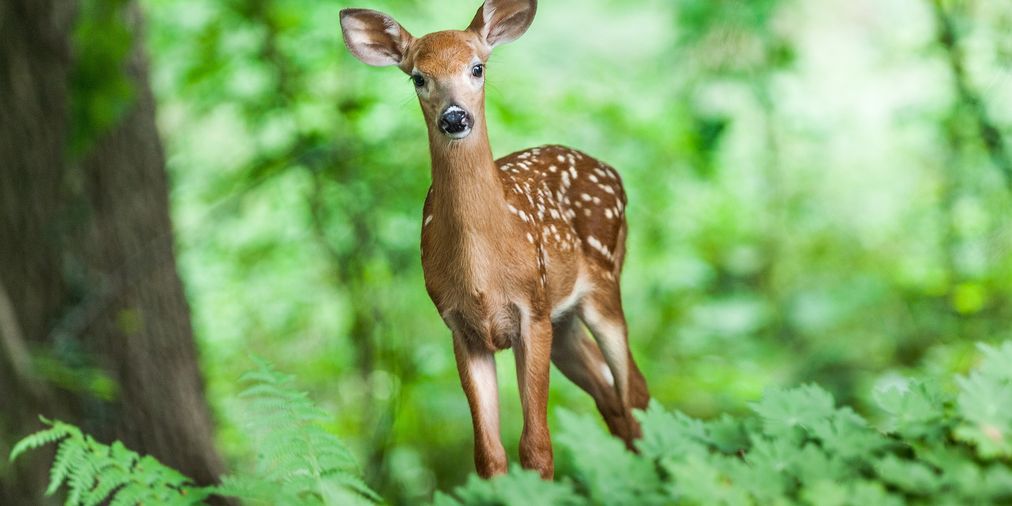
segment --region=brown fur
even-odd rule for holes
[[[524,150],[494,161],[488,140],[484,103],[484,81],[468,74],[475,62],[485,62],[493,46],[516,38],[530,23],[535,7],[533,0],[488,0],[468,30],[438,32],[415,39],[391,19],[373,11],[355,10],[346,24],[342,14],[346,41],[363,61],[391,61],[409,74],[417,73],[426,79],[418,94],[429,131],[433,183],[423,205],[422,262],[427,292],[452,333],[460,380],[470,405],[475,436],[475,463],[479,474],[486,477],[505,472],[507,459],[499,436],[498,401],[493,353],[510,347],[514,352],[525,420],[520,445],[520,463],[550,479],[553,474],[552,448],[546,417],[550,362],[554,362],[564,374],[592,396],[611,430],[630,447],[641,431],[630,410],[646,407],[649,397],[644,380],[629,352],[619,282],[625,251],[626,195],[616,170],[584,153],[558,145]],[[451,103],[471,112],[474,124],[468,136],[453,140],[437,127],[440,115]],[[588,325],[596,340],[587,339],[580,321]]]

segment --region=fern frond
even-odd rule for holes
[[[200,504],[211,493],[210,489],[193,486],[189,479],[178,472],[165,466],[150,456],[141,457],[118,442],[108,445],[102,444],[73,426],[62,422],[43,420],[52,427],[28,436],[15,445],[12,455],[14,459],[28,450],[52,443],[58,444],[50,475],[50,482],[45,494],[51,495],[64,486],[67,490],[66,504],[70,506],[93,506],[104,503],[134,506],[144,504],[173,505],[185,505]]]
[[[351,496],[359,502],[372,503],[382,500],[361,478],[361,471],[352,453],[340,439],[325,430],[321,424],[330,417],[313,403],[308,394],[295,388],[293,376],[278,372],[265,361],[253,358],[258,369],[245,373],[240,379],[249,385],[238,395],[243,402],[242,411],[246,414],[244,425],[258,450],[255,475],[243,477],[226,477],[218,491],[223,494],[270,504],[346,504]]]
[[[81,443],[83,439],[71,437],[61,441],[55,456],[54,463],[50,470],[50,481],[45,494],[48,495],[54,494],[64,482],[72,468],[77,468],[85,452],[85,447]]]
[[[9,461],[13,462],[17,458],[25,452],[31,449],[35,449],[57,441],[63,438],[74,435],[80,435],[79,429],[71,425],[58,422],[55,423],[43,417],[39,417],[41,421],[51,428],[37,432],[26,437],[19,441],[12,449],[9,456]]]

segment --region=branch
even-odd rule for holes
[[[6,357],[6,361],[9,365],[15,379],[36,399],[41,399],[43,395],[43,384],[33,372],[30,355],[25,344],[24,336],[11,300],[3,283],[0,279],[0,352],[0,359]]]
[[[985,105],[978,92],[972,86],[966,73],[958,38],[952,19],[942,5],[942,0],[931,0],[937,23],[937,39],[946,51],[948,63],[954,79],[960,102],[967,106],[974,118],[979,135],[994,166],[1002,172],[1010,191],[1012,191],[1012,160],[1006,148],[1000,131],[989,117]]]

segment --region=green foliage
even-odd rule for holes
[[[960,393],[957,399],[957,407],[963,421],[956,427],[956,437],[975,445],[982,456],[1012,458],[1012,344],[1007,343],[998,348],[981,345],[985,357],[982,366],[967,377],[959,378]]]
[[[550,482],[543,480],[537,472],[523,469],[513,464],[508,474],[489,480],[482,479],[476,475],[471,475],[466,484],[456,489],[453,496],[440,492],[436,492],[432,505],[439,506],[481,505],[488,506],[521,506],[542,505],[566,506],[582,504],[584,502],[572,487],[565,483]]]
[[[883,430],[874,428],[848,407],[838,407],[830,394],[816,385],[771,390],[751,406],[753,414],[739,419],[724,417],[705,423],[654,403],[639,415],[643,431],[636,455],[625,451],[617,440],[608,436],[594,420],[565,413],[558,416],[562,429],[556,439],[573,469],[572,475],[553,483],[536,483],[529,472],[514,468],[508,475],[488,481],[472,479],[451,496],[437,495],[435,505],[521,505],[533,490],[547,499],[539,504],[710,504],[743,505],[755,504],[884,505],[919,504],[1005,504],[1012,499],[1012,460],[1006,450],[1012,436],[1008,429],[1012,416],[1001,408],[1012,391],[1012,341],[995,348],[981,345],[984,361],[966,378],[960,378],[955,396],[943,395],[928,382],[912,382],[905,388],[884,390],[876,396],[884,415]]]
[[[98,139],[116,124],[134,101],[136,92],[127,72],[129,54],[133,40],[129,26],[129,4],[127,0],[86,0],[79,3],[80,7],[73,34],[74,64],[70,78],[71,125],[70,146],[72,154],[79,156],[86,153]]]
[[[340,440],[321,426],[330,418],[312,402],[305,393],[294,389],[292,377],[278,372],[264,361],[259,361],[259,369],[245,374],[242,379],[251,385],[239,395],[246,401],[244,426],[257,452],[257,463],[253,473],[224,477],[218,492],[224,495],[241,497],[255,504],[286,506],[322,504],[370,504],[380,499],[361,479],[361,471],[350,452]]]
[[[981,346],[983,361],[967,378],[959,378],[957,393],[946,396],[923,381],[879,392],[876,398],[884,415],[882,430],[873,427],[848,407],[837,407],[831,394],[814,385],[772,390],[751,406],[753,414],[740,419],[724,416],[712,421],[697,420],[654,403],[638,415],[644,435],[637,443],[638,455],[627,451],[619,440],[607,434],[596,420],[564,411],[556,414],[561,429],[554,438],[571,472],[554,482],[542,481],[536,473],[513,466],[508,474],[485,481],[473,475],[451,494],[436,493],[434,506],[523,506],[536,505],[795,504],[843,505],[960,504],[1002,504],[1012,500],[1011,414],[1002,408],[1012,391],[1012,344],[1011,340],[998,347]],[[254,472],[224,478],[221,487],[194,487],[186,478],[148,457],[142,457],[118,444],[101,445],[72,426],[53,421],[50,428],[23,439],[12,451],[11,460],[30,448],[58,443],[48,494],[67,483],[69,505],[94,505],[110,497],[113,504],[198,504],[211,493],[243,498],[250,503],[275,505],[370,504],[381,499],[360,480],[360,473],[344,444],[319,426],[327,416],[291,386],[292,379],[261,361],[258,369],[243,376],[250,385],[241,396],[249,402],[247,427],[259,453]]]
[[[58,421],[43,420],[50,428],[28,436],[15,445],[9,457],[12,461],[27,450],[55,443],[57,447],[47,494],[51,495],[64,485],[67,489],[67,506],[120,505],[200,505],[211,494],[241,498],[248,504],[262,504],[274,506],[303,506],[373,504],[380,498],[362,482],[359,468],[343,443],[320,426],[328,417],[309,400],[305,394],[294,389],[291,377],[277,372],[265,362],[259,360],[257,370],[248,373],[242,378],[249,386],[240,394],[244,402],[245,426],[258,449],[255,469],[248,473],[222,477],[220,486],[197,487],[186,477],[149,456],[140,456],[117,441],[108,446],[98,442],[74,426]]]
[[[110,445],[105,445],[82,433],[77,427],[58,421],[43,420],[49,428],[26,437],[14,446],[9,456],[12,461],[27,450],[54,443],[58,446],[50,473],[50,481],[46,494],[51,495],[64,485],[67,489],[66,505],[94,506],[108,502],[111,506],[148,504],[183,505],[201,504],[203,499],[210,495],[210,489],[193,486],[189,479],[149,456],[140,456],[117,441]]]

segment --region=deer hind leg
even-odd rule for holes
[[[627,446],[632,447],[632,441],[640,437],[641,433],[639,424],[632,414],[632,409],[645,409],[649,401],[649,392],[644,378],[633,358],[628,345],[627,327],[622,309],[619,290],[615,287],[610,289],[599,289],[589,294],[579,305],[579,316],[591,331],[603,358],[611,372],[614,382],[613,388],[618,398],[622,411],[621,423],[624,428],[622,434]]]
[[[574,315],[568,315],[553,324],[552,361],[561,372],[576,385],[588,393],[594,400],[611,433],[620,438],[631,448],[632,435],[629,430],[625,409],[620,400],[615,385],[614,377],[597,344],[587,336],[582,324]]]

